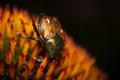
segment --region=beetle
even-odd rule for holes
[[[34,21],[32,17],[32,25],[37,36],[37,38],[33,38],[33,37],[18,35],[21,37],[32,39],[37,41],[39,45],[43,47],[45,50],[47,54],[50,59],[50,61],[52,61],[59,60],[59,59],[61,56],[61,52],[65,44],[65,40],[64,42],[65,37],[64,32],[59,21],[56,17],[52,17],[44,14],[40,14],[38,17],[38,27],[36,26]]]

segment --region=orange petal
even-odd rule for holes
[[[30,40],[29,40],[25,43],[24,47],[23,52],[25,56],[27,55],[30,45]]]
[[[30,70],[28,66],[27,66],[24,73],[24,79],[27,80],[29,76]]]
[[[10,47],[12,55],[13,58],[14,56],[16,43],[14,38],[13,36],[10,40]]]
[[[18,66],[19,70],[22,66],[24,62],[25,57],[23,53],[21,53],[20,57],[19,55]]]
[[[32,58],[30,58],[28,65],[30,72],[31,70],[34,66],[34,59]]]
[[[0,63],[0,75],[2,75],[3,77],[4,72],[4,68],[2,63]]]
[[[45,80],[52,80],[52,75],[48,75],[50,76],[47,76]]]
[[[0,49],[2,52],[3,48],[3,42],[2,33],[0,31]]]
[[[35,77],[35,80],[39,80],[41,77],[43,73],[44,68],[42,67],[44,66],[40,66]]]
[[[10,76],[13,80],[15,76],[15,69],[13,65],[10,65],[9,69],[10,68],[9,70],[10,74]]]
[[[6,54],[5,60],[7,64],[11,64],[12,58],[12,56],[9,50],[8,51],[7,49]]]
[[[50,66],[46,74],[46,76],[51,75],[53,72],[55,68],[57,63],[56,62],[52,62],[50,65]]]

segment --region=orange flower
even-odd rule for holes
[[[61,55],[62,55],[60,59],[58,61],[50,62],[49,57],[48,55],[43,56],[44,52],[42,47],[37,44],[37,41],[36,41],[29,39],[19,37],[17,34],[18,32],[20,35],[24,35],[36,37],[36,34],[33,28],[32,23],[30,16],[27,11],[23,10],[19,10],[16,8],[13,9],[13,11],[10,11],[9,7],[7,6],[3,9],[4,8],[0,7],[0,79],[2,79],[6,80],[10,78],[13,79],[21,80],[23,79],[27,80],[27,79],[31,80],[35,79],[34,80],[44,79],[49,80],[55,79],[60,80],[69,80],[67,79],[74,80],[107,80],[107,75],[97,68],[98,67],[94,64],[96,60],[90,56],[89,55],[86,50],[82,48],[78,45],[76,45],[74,41],[67,35],[67,33],[62,34],[62,38],[65,37],[65,45],[62,51]],[[33,15],[36,26],[38,21],[36,16],[34,16]],[[57,29],[61,29],[60,24],[58,24],[59,28]],[[58,23],[59,23],[57,19],[56,21]]]

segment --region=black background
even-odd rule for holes
[[[111,1],[101,0],[59,0],[60,1],[54,0],[14,0],[2,1],[0,0],[0,5],[3,6],[7,3],[11,5],[12,6],[16,6],[19,8],[25,9],[29,10],[30,13],[38,14],[42,12],[42,13],[46,13],[50,15],[53,15],[58,17],[64,29],[68,34],[72,36],[76,43],[86,48],[88,48],[87,49],[91,56],[95,56],[97,60],[96,64],[105,72],[109,75],[110,79],[111,80],[119,80],[119,61],[120,53],[119,49],[120,43],[120,25],[118,25],[120,22],[119,10],[118,5],[120,4]]]

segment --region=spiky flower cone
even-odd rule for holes
[[[59,60],[57,63],[57,61],[51,62],[49,61],[49,57],[46,55],[44,56],[42,61],[39,61],[44,53],[43,48],[38,45],[36,41],[30,39],[22,38],[17,35],[17,31],[18,32],[22,35],[25,35],[37,37],[33,28],[31,19],[27,11],[21,10],[17,10],[19,9],[15,8],[11,11],[10,11],[8,6],[7,6],[3,9],[4,8],[0,7],[0,80],[6,80],[10,79],[15,80],[37,80],[41,79],[50,80],[56,79],[59,80],[107,80],[107,75],[105,74],[94,65],[95,61],[95,58],[90,57],[87,52],[86,50],[75,44],[73,40],[65,33],[64,32],[65,38],[65,45],[61,54],[62,54],[62,56]],[[37,19],[34,15],[35,19],[35,23],[37,26]]]

